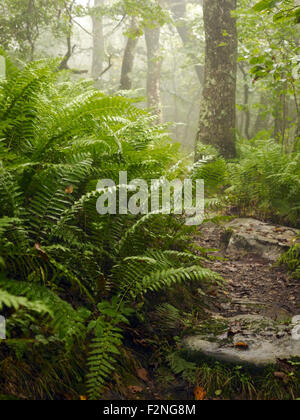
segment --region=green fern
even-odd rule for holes
[[[115,369],[116,365],[116,359],[120,354],[120,347],[122,346],[123,334],[123,330],[118,325],[122,323],[127,325],[128,317],[134,312],[121,301],[116,297],[110,302],[103,302],[97,305],[97,307],[101,315],[95,321],[91,321],[89,325],[89,330],[93,330],[95,337],[92,341],[88,358],[88,362],[89,372],[87,376],[87,386],[89,398],[92,400],[98,399],[103,391],[107,381]]]
[[[66,343],[67,347],[70,347],[74,339],[78,339],[85,336],[85,330],[83,322],[89,317],[89,311],[84,309],[75,310],[70,304],[63,300],[53,292],[44,287],[18,281],[6,280],[1,280],[0,285],[2,291],[15,296],[21,299],[20,305],[23,299],[29,309],[31,304],[33,309],[35,306],[41,309],[50,315],[49,325],[57,332],[59,338]]]
[[[281,256],[278,262],[281,265],[285,266],[289,271],[295,279],[300,280],[300,244],[295,244],[294,246],[289,249],[286,253]]]
[[[171,369],[176,375],[180,375],[186,380],[190,383],[194,385],[196,383],[197,373],[197,365],[184,359],[179,352],[175,352],[168,355],[167,359]]]
[[[245,145],[241,148],[242,158],[239,164],[231,164],[230,169],[231,186],[227,191],[230,201],[243,213],[252,214],[264,217],[272,218],[276,221],[289,223],[295,225],[299,224],[300,214],[300,154],[296,153],[284,154],[280,145],[276,144],[272,139],[268,141],[262,141],[253,146]]]
[[[26,298],[20,296],[16,296],[11,294],[4,290],[0,290],[0,310],[2,311],[4,307],[8,308],[12,308],[17,311],[20,307],[24,308],[41,313],[49,313],[49,310],[43,303],[39,302],[31,302]]]
[[[8,324],[12,339],[8,342],[9,352],[0,368],[3,376],[13,376],[15,396],[29,393],[31,398],[54,398],[56,391],[64,394],[73,383],[82,382],[86,372],[74,361],[78,352],[87,359],[86,387],[90,399],[100,398],[108,380],[118,366],[124,329],[133,309],[147,297],[147,293],[173,287],[177,284],[194,281],[204,288],[206,284],[220,280],[219,276],[202,267],[202,259],[188,252],[191,228],[185,227],[182,220],[161,214],[142,216],[100,216],[95,209],[100,193],[96,188],[99,179],[111,178],[118,185],[120,171],[127,171],[129,179],[142,178],[150,183],[152,179],[167,177],[174,180],[181,175],[183,166],[177,146],[172,143],[163,127],[153,127],[153,117],[134,106],[133,101],[122,97],[109,97],[94,89],[91,82],[85,81],[74,83],[62,79],[56,69],[57,63],[39,61],[8,72],[6,80],[0,82],[0,247],[1,251],[0,266],[5,280],[0,280],[0,304],[12,311]],[[35,385],[30,378],[34,366],[39,375]],[[57,359],[62,374],[55,368]],[[21,373],[17,379],[15,365]],[[10,387],[6,383],[3,393]]]

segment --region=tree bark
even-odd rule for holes
[[[236,154],[235,142],[236,116],[236,95],[237,73],[237,53],[238,41],[236,20],[232,17],[232,13],[236,8],[237,0],[203,0],[203,7],[206,41],[205,79],[203,93],[200,115],[199,130],[196,141],[215,146],[225,158],[233,158]]]
[[[126,47],[124,52],[122,66],[121,75],[120,90],[130,90],[132,87],[132,79],[131,77],[133,69],[135,56],[135,52],[139,41],[139,39],[137,36],[134,38],[128,37]],[[134,17],[131,24],[131,33],[137,31],[137,27]]]
[[[287,120],[287,96],[286,98],[287,83],[279,83],[278,96],[278,100],[275,106],[274,121],[274,136],[275,140],[279,143],[285,144],[285,139]]]
[[[267,92],[265,92],[261,94],[258,111],[257,115],[252,131],[252,136],[253,136],[257,135],[260,131],[267,130],[270,128],[270,122],[271,116],[269,115],[264,115],[266,110],[271,109],[270,103],[270,99],[267,94]]]
[[[157,115],[156,123],[162,123],[162,105],[161,101],[160,78],[161,74],[162,58],[160,52],[160,27],[158,27],[153,29],[145,28],[145,36],[147,48],[148,69],[147,80],[147,89],[148,107],[152,109],[153,115]]]
[[[250,140],[250,132],[251,116],[249,108],[249,101],[250,91],[248,82],[247,77],[247,73],[242,62],[239,67],[243,76],[244,82],[244,112],[245,121],[244,126],[244,134],[248,140],[249,138]]]
[[[176,27],[179,35],[185,48],[186,53],[194,60],[192,61],[197,61],[197,57],[193,54],[190,54],[189,51],[190,47],[197,41],[193,35],[190,26],[183,20],[186,16],[186,0],[168,0],[170,9],[172,12],[176,20]],[[203,66],[199,64],[195,64],[194,66],[198,78],[201,85],[203,85],[204,79],[204,70]]]
[[[295,135],[294,146],[294,148],[297,152],[300,144],[300,116],[298,112],[297,125]]]
[[[93,26],[93,48],[92,71],[92,76],[96,81],[100,77],[103,71],[105,52],[104,34],[103,23],[103,17],[99,15],[99,9],[97,14],[92,16]],[[103,0],[94,0],[94,8],[97,13],[97,9],[103,5]]]

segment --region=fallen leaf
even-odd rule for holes
[[[244,342],[237,342],[236,344],[235,342],[235,347],[238,349],[243,350],[247,350],[249,348],[248,344],[247,344]]]
[[[274,230],[276,232],[284,232],[285,230],[284,229],[279,227],[275,227]]]
[[[73,185],[69,185],[67,188],[66,186],[65,193],[69,195],[73,193],[74,191],[74,187]]]
[[[34,248],[40,252],[43,252],[39,243],[35,243],[34,247],[36,247]]]
[[[205,388],[200,387],[196,387],[194,390],[195,399],[198,401],[202,401],[205,400],[207,394],[205,390],[203,389]]]
[[[149,382],[149,378],[147,370],[143,368],[139,369],[138,368],[137,373],[138,377],[144,381],[145,382]]]
[[[45,261],[47,262],[49,259],[47,254],[41,247],[39,243],[35,243],[34,247],[39,253],[44,260]]]
[[[80,398],[81,401],[87,400],[87,396],[81,395]]]
[[[288,375],[283,372],[274,372],[274,374],[275,378],[283,380],[283,381],[285,384],[288,383],[289,379]]]

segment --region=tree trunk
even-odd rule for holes
[[[266,91],[261,94],[258,110],[258,112],[252,131],[252,136],[256,136],[260,131],[267,130],[271,127],[270,123],[271,117],[269,114],[265,115],[266,110],[271,110],[270,99],[268,96]]]
[[[300,107],[299,98],[297,94],[297,89],[295,83],[298,80],[294,80],[292,84],[293,88],[294,104],[295,109],[296,113],[296,119],[297,123],[296,124],[296,128],[294,140],[294,148],[297,152],[298,151],[300,150]],[[295,42],[298,48],[299,48],[300,45],[299,38],[298,36],[295,40]],[[296,78],[294,79],[297,79],[297,75]],[[298,4],[299,2],[299,0],[298,0]]]
[[[92,72],[92,76],[96,81],[100,77],[103,71],[105,51],[104,36],[103,21],[103,17],[99,15],[99,11],[95,10],[97,14],[92,16],[93,26],[93,49]],[[103,0],[94,0],[94,8],[97,9],[103,5]]]
[[[132,87],[132,81],[131,77],[133,69],[134,64],[135,52],[139,39],[136,35],[134,38],[128,37],[126,46],[123,57],[121,76],[120,89],[123,90],[130,90]],[[137,29],[136,21],[132,19],[131,29],[130,32],[134,33]]]
[[[147,80],[147,90],[148,106],[153,112],[157,117],[156,121],[158,124],[162,122],[162,110],[161,97],[160,82],[162,59],[160,52],[160,27],[152,29],[148,28],[145,29],[145,36],[147,48],[148,69]]]
[[[232,17],[232,13],[236,8],[237,0],[203,0],[203,7],[206,41],[205,77],[203,95],[203,100],[201,105],[199,129],[197,136],[197,141],[217,147],[223,156],[227,158],[232,158],[236,156],[235,139],[236,117],[236,94],[237,72],[237,50],[238,44],[236,20]]]
[[[186,16],[186,0],[168,0],[170,8],[176,20],[176,27],[179,35],[185,48],[186,53],[190,56],[193,61],[197,61],[197,57],[193,54],[189,54],[190,47],[197,41],[194,36],[189,25],[183,20]],[[204,70],[203,66],[199,64],[194,65],[197,76],[201,85],[203,85],[204,79]]]
[[[287,87],[287,83],[279,83],[278,100],[275,107],[274,120],[274,136],[275,140],[279,143],[285,144],[285,139],[287,119],[287,99],[286,95]],[[285,77],[284,75],[281,77]]]
[[[243,76],[244,86],[244,111],[243,111],[245,119],[244,126],[244,134],[247,139],[250,139],[250,132],[251,116],[249,108],[249,100],[250,92],[249,85],[247,77],[247,73],[242,62],[239,67]]]
[[[300,116],[298,113],[297,124],[295,136],[294,145],[294,150],[298,151],[299,150],[300,142]]]

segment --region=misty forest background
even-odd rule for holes
[[[147,398],[164,398],[165,383],[180,377],[187,396],[191,396],[190,389],[205,379],[205,396],[216,396],[225,371],[194,366],[178,356],[178,342],[203,315],[202,309],[212,284],[220,285],[222,278],[204,265],[210,257],[204,248],[194,248],[193,237],[199,233],[199,228],[186,226],[181,217],[165,215],[97,215],[96,204],[100,192],[95,189],[99,179],[112,179],[118,184],[119,171],[127,170],[129,178],[155,179],[165,177],[170,180],[187,177],[206,180],[206,218],[215,222],[239,215],[300,228],[300,4],[296,0],[3,0],[0,6],[0,292],[0,310],[7,320],[7,339],[0,342],[0,393],[2,399],[75,399],[130,398],[143,395],[139,380],[149,384]],[[227,398],[243,397],[296,398],[300,396],[300,381],[293,383],[293,392],[277,390],[272,396],[269,386],[254,391],[249,378],[245,389],[245,378],[237,371],[222,394]],[[300,279],[300,247],[296,244],[285,259],[285,267],[294,278]],[[181,317],[185,324],[180,333],[176,326]],[[198,297],[196,309],[190,299],[196,292]],[[179,307],[186,292],[185,307]]]

